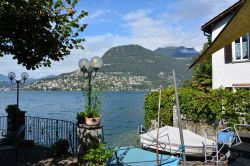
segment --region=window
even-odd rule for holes
[[[234,60],[237,61],[244,60],[248,60],[249,58],[249,36],[247,33],[245,34],[234,42]]]

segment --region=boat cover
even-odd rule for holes
[[[167,126],[159,128],[159,140],[158,138],[159,149],[165,151],[172,153],[176,152],[177,154],[179,148],[181,144],[180,139],[179,128],[174,127],[170,126]],[[186,153],[194,154],[196,153],[201,154],[205,151],[203,149],[204,145],[209,146],[211,146],[216,145],[215,141],[211,140],[212,139],[207,139],[188,130],[183,129],[184,144],[186,151]],[[155,150],[157,134],[157,130],[153,130],[151,131],[140,135],[140,139],[143,146],[146,147],[154,148]]]

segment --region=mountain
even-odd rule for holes
[[[151,82],[155,88],[158,84],[159,86],[160,80],[158,75],[161,71],[165,73],[165,79],[169,80],[172,75],[172,69],[175,69],[178,78],[180,79],[179,82],[184,79],[188,79],[191,75],[191,71],[187,71],[188,67],[187,63],[191,63],[184,60],[174,59],[174,58],[162,55],[138,45],[126,45],[124,46],[120,46],[109,49],[103,56],[102,58],[104,62],[105,66],[100,70],[103,72],[117,72],[117,71],[121,72],[130,73],[137,76],[146,76],[146,80]]]
[[[55,75],[50,75],[46,76],[39,79],[48,79],[56,77]]]
[[[198,52],[193,48],[187,48],[183,46],[176,47],[174,46],[168,46],[170,47],[158,48],[155,50],[153,51],[156,53],[169,56],[175,58],[190,58],[199,54],[199,52]]]
[[[17,87],[14,85],[12,85],[10,79],[6,76],[2,74],[0,74],[0,92],[2,88],[12,88],[10,89]],[[30,84],[37,80],[37,79],[32,78],[28,78],[28,81],[27,79],[25,84]],[[20,88],[24,87],[22,86],[24,85],[20,85]]]
[[[175,69],[177,81],[180,85],[183,80],[191,79],[191,70],[188,70],[188,68],[190,61],[186,59],[176,59],[168,56],[162,55],[138,45],[127,45],[110,48],[102,57],[104,64],[104,66],[99,70],[95,79],[93,79],[93,86],[101,87],[105,90],[117,91],[138,90],[148,90],[157,89],[159,86],[159,84],[165,85],[172,84],[172,70]],[[47,78],[36,81],[32,84],[26,86],[27,89],[46,90],[81,90],[82,88],[87,86],[87,81],[83,79],[82,73],[78,70],[76,71],[62,74],[58,76],[54,77]],[[164,72],[164,78],[161,80],[158,76],[160,72]]]
[[[0,74],[0,81],[9,81],[9,78],[6,76],[2,74]]]

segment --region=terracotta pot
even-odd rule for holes
[[[100,117],[96,117],[92,118],[88,117],[85,117],[85,124],[91,126],[98,126],[99,125],[101,120],[101,115]]]

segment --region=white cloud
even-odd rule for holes
[[[71,54],[66,57],[65,57],[63,61],[56,62],[52,62],[51,67],[42,67],[35,70],[26,70],[26,68],[21,65],[18,65],[16,60],[12,60],[12,56],[8,55],[4,56],[5,57],[0,57],[0,67],[1,65],[0,72],[2,74],[7,75],[9,72],[14,71],[18,77],[20,76],[22,72],[26,72],[33,78],[39,78],[44,77],[50,75],[57,75],[62,73],[71,72],[78,69],[78,61],[82,58],[87,58],[89,59],[94,56],[101,56],[110,48],[119,45],[129,44],[129,39],[125,37],[117,35],[113,35],[109,33],[103,35],[99,36],[87,37],[87,41],[85,42],[84,43],[85,50],[75,49],[71,50]]]
[[[111,11],[107,9],[106,10],[102,10],[100,9],[98,10],[94,13],[89,13],[89,14],[88,18],[92,19],[98,17],[108,14],[112,13],[111,12]]]
[[[159,19],[151,18],[148,11],[142,12],[144,11],[140,10],[132,13],[128,13],[125,17],[124,15],[124,19],[127,23],[127,27],[130,29],[131,35],[131,39],[132,43],[136,43],[150,49],[155,49],[159,47],[167,46],[171,45],[176,46],[183,45],[189,47],[194,47],[198,50],[201,48],[202,42],[205,42],[205,38],[200,31],[195,33],[196,32],[192,32],[192,35],[187,32],[183,31],[181,27],[174,25],[174,23],[170,24],[166,22],[165,18]]]
[[[114,11],[112,11],[108,9],[100,9],[93,11],[94,12],[90,11],[88,12],[88,16],[83,19],[82,21],[85,21],[80,23],[84,23],[88,22],[88,24],[91,23],[109,22],[111,22],[111,17],[108,17],[108,16],[116,14],[116,12]]]
[[[26,70],[26,68],[21,65],[18,65],[15,59],[14,61],[11,56],[7,55],[3,57],[0,58],[0,67],[1,65],[0,73],[6,75],[10,72],[15,72],[17,76],[18,79],[22,72],[26,72],[33,78],[39,78],[50,75],[57,75],[61,73],[68,72],[70,72],[77,69],[78,67],[78,60],[79,60],[81,56],[78,52],[79,51],[73,51],[73,54],[67,57],[66,57],[64,61],[56,62],[52,62],[52,64],[50,68],[48,67],[42,67],[38,69],[34,70]],[[74,57],[73,55],[74,53]]]
[[[106,34],[98,36],[92,36],[86,37],[87,40],[85,44],[85,54],[90,57],[95,56],[102,56],[106,51],[112,47],[120,45],[129,44],[130,40],[128,37],[124,36],[116,35],[109,33]]]
[[[171,4],[170,4],[169,8],[173,9],[171,13],[164,13],[167,18],[172,20],[181,21],[193,21],[193,19],[197,19],[201,18],[210,19],[214,17],[233,4],[239,0],[225,0],[221,1],[215,0],[199,0],[191,3],[190,0],[178,0]]]
[[[194,47],[197,51],[201,50],[203,44],[206,40],[206,38],[200,30],[201,25],[221,12],[229,6],[233,4],[236,0],[219,1],[217,0],[200,0],[190,4],[190,0],[179,0],[172,4],[171,5],[171,13],[157,13],[157,15],[152,11],[148,9],[132,11],[133,12],[128,13],[121,18],[124,22],[123,28],[127,28],[128,35],[113,34],[108,32],[97,36],[85,36],[87,41],[84,44],[85,50],[73,50],[71,54],[62,61],[58,62],[53,62],[51,68],[40,68],[34,71],[27,71],[32,77],[37,78],[49,75],[56,75],[61,73],[70,72],[78,69],[78,63],[79,59],[85,57],[89,58],[95,56],[102,56],[109,48],[116,46],[130,44],[138,44],[142,46],[153,50],[159,47],[170,46],[178,46],[182,45],[188,47]],[[15,62],[10,55],[0,58],[0,74],[6,74],[11,71],[15,71],[18,75],[26,69]],[[93,14],[90,14],[89,19],[93,21],[100,18],[105,15],[110,14],[111,10],[99,10]]]

